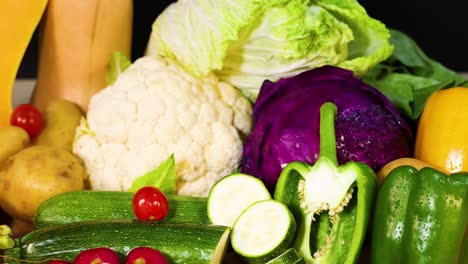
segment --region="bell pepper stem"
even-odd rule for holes
[[[337,159],[336,149],[335,128],[335,121],[337,110],[336,105],[330,102],[326,102],[321,106],[320,111],[320,131],[319,129],[320,137],[320,145],[319,156],[318,160],[325,158],[332,162],[337,168],[339,165]]]

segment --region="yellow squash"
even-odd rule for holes
[[[427,101],[422,113],[418,126],[415,147],[415,157],[448,174],[463,171],[468,171],[468,88],[460,87],[455,87],[448,89],[441,90],[432,94]]]
[[[48,0],[0,0],[0,50],[3,52],[0,60],[0,128],[9,124],[9,119],[12,109],[12,92],[18,69],[33,34],[40,21],[47,4]]]
[[[389,175],[392,170],[405,165],[414,167],[417,171],[425,167],[431,167],[430,165],[425,162],[422,161],[415,158],[405,157],[402,158],[399,158],[388,163],[379,170],[376,175],[379,186],[381,185],[385,178]]]
[[[106,86],[105,75],[108,61],[114,51],[119,51],[130,58],[132,33],[133,9],[133,0],[49,0],[49,4],[42,23],[39,46],[39,57],[38,76],[32,102],[42,110],[54,99],[65,99],[78,105],[82,110],[86,111],[90,97]]]

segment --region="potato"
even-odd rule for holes
[[[44,129],[33,141],[33,145],[47,145],[62,148],[72,153],[72,146],[76,130],[80,122],[82,115],[78,106],[70,101],[62,99],[57,99],[49,103],[43,113],[44,119]]]
[[[19,151],[27,147],[30,141],[29,136],[25,130],[19,127],[13,126],[9,126],[0,128],[0,165],[13,155]]]
[[[84,189],[85,170],[79,159],[69,152],[63,149],[49,146],[32,146],[21,151],[8,159],[0,168],[0,207],[12,217],[31,222],[36,211],[39,205],[47,199],[53,196],[68,191]]]

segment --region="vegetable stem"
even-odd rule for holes
[[[336,105],[331,102],[326,102],[321,106],[320,111],[320,148],[318,161],[319,159],[326,158],[336,166],[339,166],[337,159],[336,149],[335,128],[335,121],[337,110]]]

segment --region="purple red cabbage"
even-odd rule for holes
[[[319,114],[320,106],[326,102],[333,102],[338,108],[337,119],[335,125],[338,161],[341,165],[352,160],[366,163],[376,171],[389,162],[398,158],[409,156],[412,144],[413,134],[409,126],[389,100],[379,91],[356,78],[351,71],[332,66],[326,66],[305,72],[293,77],[281,79],[277,82],[265,81],[262,86],[253,110],[254,128],[246,139],[241,166],[242,172],[261,178],[272,193],[283,167],[288,163],[294,161],[306,162],[312,164],[316,161],[319,153]]]

